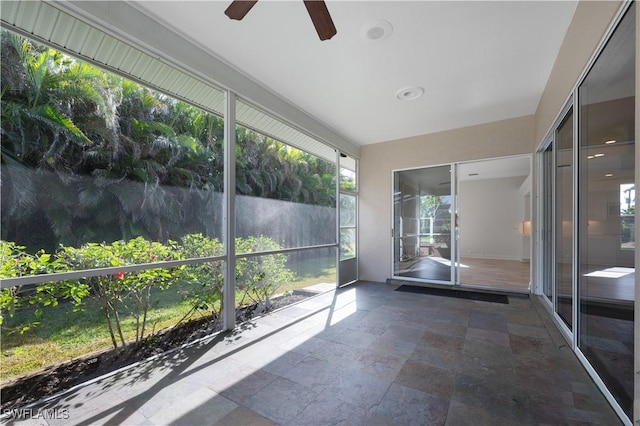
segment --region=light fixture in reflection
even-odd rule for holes
[[[603,153],[598,153],[596,154],[587,156],[587,159],[590,159],[597,158],[605,156],[605,154]]]
[[[606,140],[604,143],[608,145],[616,143],[617,141],[613,139],[609,139],[611,140]]]
[[[609,173],[605,174],[605,177],[612,177],[614,176],[613,173]]]

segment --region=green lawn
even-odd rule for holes
[[[11,327],[28,321],[33,318],[33,309],[24,309],[11,318],[7,318],[2,326],[0,348],[2,353],[0,375],[0,380],[5,380],[82,355],[112,347],[111,341],[102,312],[96,302],[89,300],[83,311],[74,312],[70,303],[64,302],[56,307],[45,307],[39,325],[21,334],[16,331],[11,333]],[[149,314],[146,334],[172,326],[178,321],[191,309],[191,305],[179,295],[178,288],[175,286],[168,290],[155,290],[152,299],[153,307]],[[281,286],[275,293],[280,294],[323,282],[335,282],[335,263],[321,258],[297,262],[295,266],[296,280]],[[126,316],[123,311],[122,320],[126,338],[135,338],[135,321],[132,315]],[[195,317],[210,315],[209,311],[198,311]]]

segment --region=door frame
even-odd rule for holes
[[[515,155],[487,158],[449,163],[428,165],[419,167],[396,169],[391,170],[391,209],[390,213],[391,219],[391,237],[390,242],[391,268],[390,275],[392,279],[406,281],[424,286],[443,285],[449,287],[463,289],[481,289],[491,291],[519,292],[517,290],[500,287],[480,286],[461,282],[460,264],[461,250],[460,238],[461,232],[464,228],[460,220],[459,179],[459,167],[463,165],[494,160],[518,158],[529,158],[529,172],[530,188],[528,201],[529,221],[533,220],[532,216],[534,200],[534,167],[532,154]],[[395,268],[395,224],[395,203],[396,173],[415,170],[432,168],[449,166],[451,179],[451,207],[450,218],[452,227],[451,248],[451,281],[444,281],[396,275]],[[533,292],[533,269],[530,263],[529,272],[529,286],[527,294]],[[532,254],[534,238],[530,234],[528,242],[528,252]]]
[[[391,171],[391,197],[390,201],[391,209],[391,238],[390,242],[391,266],[390,276],[394,279],[406,281],[414,282],[418,285],[422,284],[452,286],[456,286],[456,269],[454,266],[457,262],[457,233],[454,222],[454,213],[456,210],[456,200],[454,195],[455,169],[455,164],[451,163],[445,163],[426,166],[397,169]],[[450,247],[451,254],[450,271],[450,277],[448,281],[443,280],[427,279],[413,277],[409,277],[395,274],[395,244],[396,240],[395,233],[395,215],[396,201],[395,196],[396,178],[396,173],[426,169],[436,168],[439,167],[450,167],[451,196],[450,215],[449,219],[452,226],[452,231]]]

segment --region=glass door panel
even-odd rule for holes
[[[356,195],[340,193],[340,198],[340,280],[339,285],[343,285],[357,280],[356,238]]]
[[[578,346],[627,416],[632,419],[634,391],[634,329],[635,243],[634,238],[635,198],[635,37],[636,5],[632,4],[579,88],[580,118],[579,151],[579,243],[578,296],[580,301]]]
[[[555,182],[556,186],[555,243],[555,273],[556,311],[568,327],[572,329],[573,317],[573,240],[573,120],[573,111],[570,110],[558,128],[556,135],[556,169]]]
[[[453,253],[452,228],[452,175],[450,165],[394,172],[394,204],[393,241],[394,269],[392,274],[396,277],[413,278],[430,282],[452,284],[453,280],[454,266],[452,260]]]
[[[543,205],[541,234],[542,259],[543,265],[541,273],[542,281],[542,291],[549,301],[552,301],[553,275],[553,265],[554,261],[553,250],[553,180],[553,167],[554,157],[553,142],[551,142],[542,154],[542,187]]]
[[[357,194],[358,190],[357,181],[357,161],[353,158],[344,154],[340,154],[339,162],[340,164],[339,187],[340,188],[339,199],[339,286],[355,282],[358,278],[357,245]]]

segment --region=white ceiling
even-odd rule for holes
[[[232,21],[223,14],[230,1],[133,1],[136,7],[188,38],[354,143],[363,145],[526,115],[534,113],[575,8],[576,1],[328,1],[327,5],[338,32],[330,41],[319,41],[302,0],[278,1],[260,0],[242,21]],[[378,20],[386,20],[394,27],[391,37],[373,42],[362,35],[367,25]],[[411,85],[425,88],[425,95],[418,100],[401,101],[394,97],[397,91]]]

